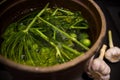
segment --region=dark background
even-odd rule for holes
[[[112,30],[113,38],[114,46],[118,46],[120,49],[120,4],[119,0],[95,0],[98,5],[100,6],[103,11],[106,18],[107,24],[107,30],[110,30],[108,29]],[[111,76],[110,80],[120,80],[120,62],[116,63],[112,63],[108,62],[105,58],[106,63],[110,66],[111,70],[111,72],[110,76]],[[88,78],[90,77],[85,77],[88,75],[84,74],[83,76],[84,80],[94,80],[92,79]],[[107,35],[106,33],[106,38],[104,42],[104,43],[108,45],[108,40]]]
[[[119,0],[93,0],[99,5],[103,11],[105,15],[107,23],[107,30],[110,30],[108,29],[112,30],[113,35],[113,39],[114,45],[120,47],[120,4]],[[120,80],[120,62],[116,63],[111,63],[106,60],[105,60],[108,65],[110,66],[111,70],[111,74],[110,74],[111,76],[110,80]],[[4,65],[0,64],[0,80],[12,80],[13,78],[13,76],[6,71],[4,67]],[[94,80],[90,78],[89,78],[85,72],[82,77],[83,79],[84,80]],[[104,43],[108,45],[108,41],[107,34],[106,35],[106,39],[105,37]],[[82,80],[81,78],[77,80]]]

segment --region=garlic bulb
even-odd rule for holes
[[[120,49],[117,47],[113,47],[109,49],[108,49],[105,54],[106,60],[107,58],[110,62],[114,63],[120,61]]]
[[[100,56],[98,58],[92,59],[95,57],[92,57],[88,65],[87,71],[86,71],[89,76],[95,80],[109,80],[110,78],[110,74],[111,70],[109,66],[107,65],[103,59],[105,51],[107,47],[106,45],[103,45],[102,49],[100,51]]]
[[[120,48],[114,46],[113,44],[112,37],[112,33],[110,29],[108,33],[109,40],[109,44],[110,48],[106,51],[105,56],[106,59],[113,63],[120,61]]]

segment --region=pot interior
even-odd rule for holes
[[[85,20],[86,18],[88,22],[90,27],[89,33],[91,37],[92,43],[93,44],[94,44],[99,36],[101,28],[101,24],[100,17],[98,13],[95,9],[93,5],[92,7],[88,2],[87,0],[83,1],[85,0],[78,1],[80,0],[38,0],[34,1],[30,0],[21,0],[15,1],[13,0],[12,2],[8,2],[9,4],[6,3],[7,6],[3,7],[2,7],[1,11],[2,11],[0,14],[0,34],[2,34],[8,25],[13,22],[20,19],[21,18],[25,15],[26,15],[31,12],[38,10],[41,10],[49,1],[50,5],[49,7],[56,7],[54,6],[66,8],[72,11],[81,11],[83,16],[85,17]]]

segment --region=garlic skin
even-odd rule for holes
[[[119,62],[120,60],[120,48],[116,47],[111,47],[111,48],[107,50],[105,54],[105,58],[109,61],[113,63]]]

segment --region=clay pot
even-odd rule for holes
[[[95,54],[95,52],[97,52],[102,44],[102,42],[105,36],[106,30],[106,23],[104,15],[102,11],[98,5],[92,0],[7,0],[1,4],[0,5],[0,35],[1,35],[8,25],[14,21],[19,19],[20,18],[24,15],[35,10],[42,9],[49,1],[51,7],[55,6],[67,8],[71,10],[81,11],[83,16],[88,20],[90,28],[89,33],[91,37],[92,43],[93,44],[90,49],[86,52],[85,52],[83,56],[79,56],[76,58],[68,62],[58,65],[47,67],[33,67],[16,63],[8,59],[7,59],[0,55],[0,61],[11,74],[18,80],[25,80],[23,79],[36,80],[40,79],[43,80],[75,80],[83,73],[87,62],[91,56]]]

